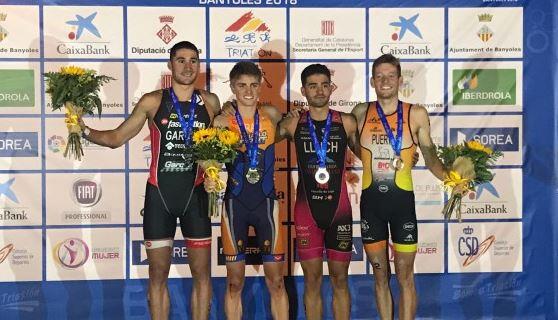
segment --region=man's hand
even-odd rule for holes
[[[221,109],[221,114],[227,116],[234,116],[236,112],[236,110],[233,106],[231,102],[232,101],[226,101],[223,105]]]
[[[414,155],[413,153],[412,166],[415,167],[418,162],[420,158],[419,153],[415,151]]]
[[[217,190],[216,188],[217,184],[214,180],[206,176],[204,180],[204,185],[205,191],[209,193],[214,192],[218,191]]]
[[[462,198],[463,197],[467,194],[468,194],[470,190],[469,189],[466,184],[460,184],[456,186],[452,189],[452,195],[457,194],[461,194]]]
[[[290,110],[286,115],[285,117],[288,118],[299,118],[302,113],[306,111],[305,110],[303,107],[295,107],[295,108]]]

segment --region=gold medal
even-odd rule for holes
[[[395,171],[396,171],[400,170],[404,168],[404,164],[401,158],[400,157],[396,157],[390,162],[389,166]]]

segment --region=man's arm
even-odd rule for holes
[[[425,161],[426,166],[438,179],[443,180],[446,178],[446,170],[437,155],[436,147],[433,143],[430,132],[430,123],[427,110],[421,106],[413,106],[411,110],[411,123],[414,124],[415,129],[414,130],[417,135],[420,149]]]
[[[357,123],[357,131],[359,131],[359,128],[362,128],[366,115],[368,108],[368,104],[367,102],[365,103],[360,103],[355,106],[351,112],[351,114],[353,114],[356,119]]]
[[[281,141],[281,140],[286,138],[287,139],[292,140],[293,138],[297,123],[298,123],[299,119],[298,117],[285,117],[278,123],[275,138],[275,142]]]
[[[206,104],[213,113],[214,117],[221,113],[220,103],[218,97],[213,93],[204,90],[200,90],[201,94],[205,104]]]
[[[342,113],[342,118],[344,127],[347,135],[348,141],[347,140],[348,145],[351,150],[359,159],[361,155],[360,151],[360,141],[357,124],[357,121],[355,117],[352,113],[350,114],[346,113]]]
[[[274,143],[276,143],[281,141],[286,137],[284,134],[284,127],[283,130],[279,124],[282,120],[283,118],[283,114],[274,106],[269,105],[265,105],[261,107],[267,114],[270,118],[272,122],[276,127],[275,138]]]
[[[97,130],[89,128],[90,132],[84,137],[88,140],[96,144],[112,148],[116,148],[121,146],[135,136],[140,132],[149,116],[149,111],[158,106],[161,100],[161,93],[156,91],[143,95],[129,117],[115,129],[109,130]],[[85,128],[83,121],[80,121],[80,125]]]

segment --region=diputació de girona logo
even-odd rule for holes
[[[78,238],[69,238],[58,243],[53,249],[53,254],[55,262],[65,268],[70,269],[75,269],[85,264],[89,257],[89,248],[86,243],[82,240]]]

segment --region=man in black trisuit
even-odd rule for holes
[[[184,149],[191,143],[193,132],[210,126],[214,115],[220,111],[217,95],[193,87],[200,69],[198,49],[191,42],[183,41],[176,44],[171,48],[168,66],[172,73],[172,88],[157,90],[143,95],[130,116],[117,129],[102,131],[89,128],[81,121],[84,137],[93,143],[113,148],[121,146],[139,133],[147,119],[150,131],[152,158],[146,189],[143,230],[146,250],[149,263],[149,278],[148,301],[152,319],[168,319],[170,304],[167,282],[171,261],[171,252],[178,219],[188,250],[189,264],[194,282],[191,298],[191,313],[193,319],[208,319],[211,297],[210,264],[211,226],[207,211],[207,194],[203,188],[200,170],[190,154],[185,154]]]

